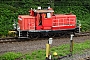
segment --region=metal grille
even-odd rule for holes
[[[64,18],[62,20],[60,19],[53,19],[52,22],[52,26],[54,27],[67,26],[74,26],[75,24],[75,19],[73,18],[68,18],[70,19]],[[66,24],[65,22],[66,20]]]

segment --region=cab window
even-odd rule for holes
[[[51,18],[51,13],[47,13],[47,18]]]
[[[51,18],[51,13],[45,13],[44,16],[46,18]]]

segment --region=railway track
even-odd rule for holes
[[[80,32],[82,33],[77,33],[76,32],[75,37],[84,36],[90,36],[90,32]]]
[[[14,37],[9,37],[7,38],[0,38],[0,43],[12,42],[18,41],[16,39],[18,38]]]
[[[0,43],[4,43],[11,42],[16,42],[27,41],[29,39],[24,40],[26,39],[20,39],[16,37],[10,37],[6,38],[0,38]]]
[[[31,40],[33,39],[20,39],[16,37],[10,37],[6,38],[0,38],[0,43],[4,43],[11,42],[18,42]],[[82,33],[76,33],[74,37],[78,37],[85,36],[90,36],[90,32],[84,32]],[[59,38],[64,38],[68,36],[60,36],[62,37],[58,36],[56,37],[52,37],[56,39]],[[40,40],[44,38],[46,38],[48,37],[44,37],[42,38],[34,39],[35,40],[39,40],[38,39]]]

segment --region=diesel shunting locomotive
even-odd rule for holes
[[[15,29],[17,33],[16,33],[18,38],[37,38],[41,36],[47,36],[52,37],[58,34],[58,35],[73,34],[79,32],[79,28],[81,27],[77,26],[77,22],[76,15],[72,14],[73,13],[65,14],[54,14],[54,10],[53,9],[49,7],[46,9],[41,9],[41,7],[38,7],[38,9],[34,9],[30,8],[32,9],[30,10],[28,15],[19,15],[18,18],[18,22],[16,25],[15,23],[13,24]]]

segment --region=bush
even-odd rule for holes
[[[70,1],[72,0],[65,1],[67,0],[61,0],[57,2],[58,1],[53,2],[53,0],[52,0],[52,4],[51,1],[47,0],[40,0],[38,3],[38,0],[30,0],[24,1],[26,0],[20,1],[21,0],[16,1],[12,0],[14,1],[4,1],[6,0],[0,2],[0,14],[1,12],[0,17],[0,36],[7,36],[9,30],[13,30],[13,26],[12,23],[13,25],[13,20],[17,20],[15,21],[19,20],[17,19],[18,15],[26,14],[30,14],[28,12],[30,8],[37,8],[37,6],[42,6],[43,8],[46,7],[50,6],[54,7],[55,13],[60,14],[70,13],[71,12],[77,16],[77,20],[80,20],[82,25],[82,31],[90,31],[90,26],[89,28],[90,24],[89,22],[90,18],[89,15],[90,17],[90,1],[86,1],[86,2],[79,0],[78,1],[74,0]]]

